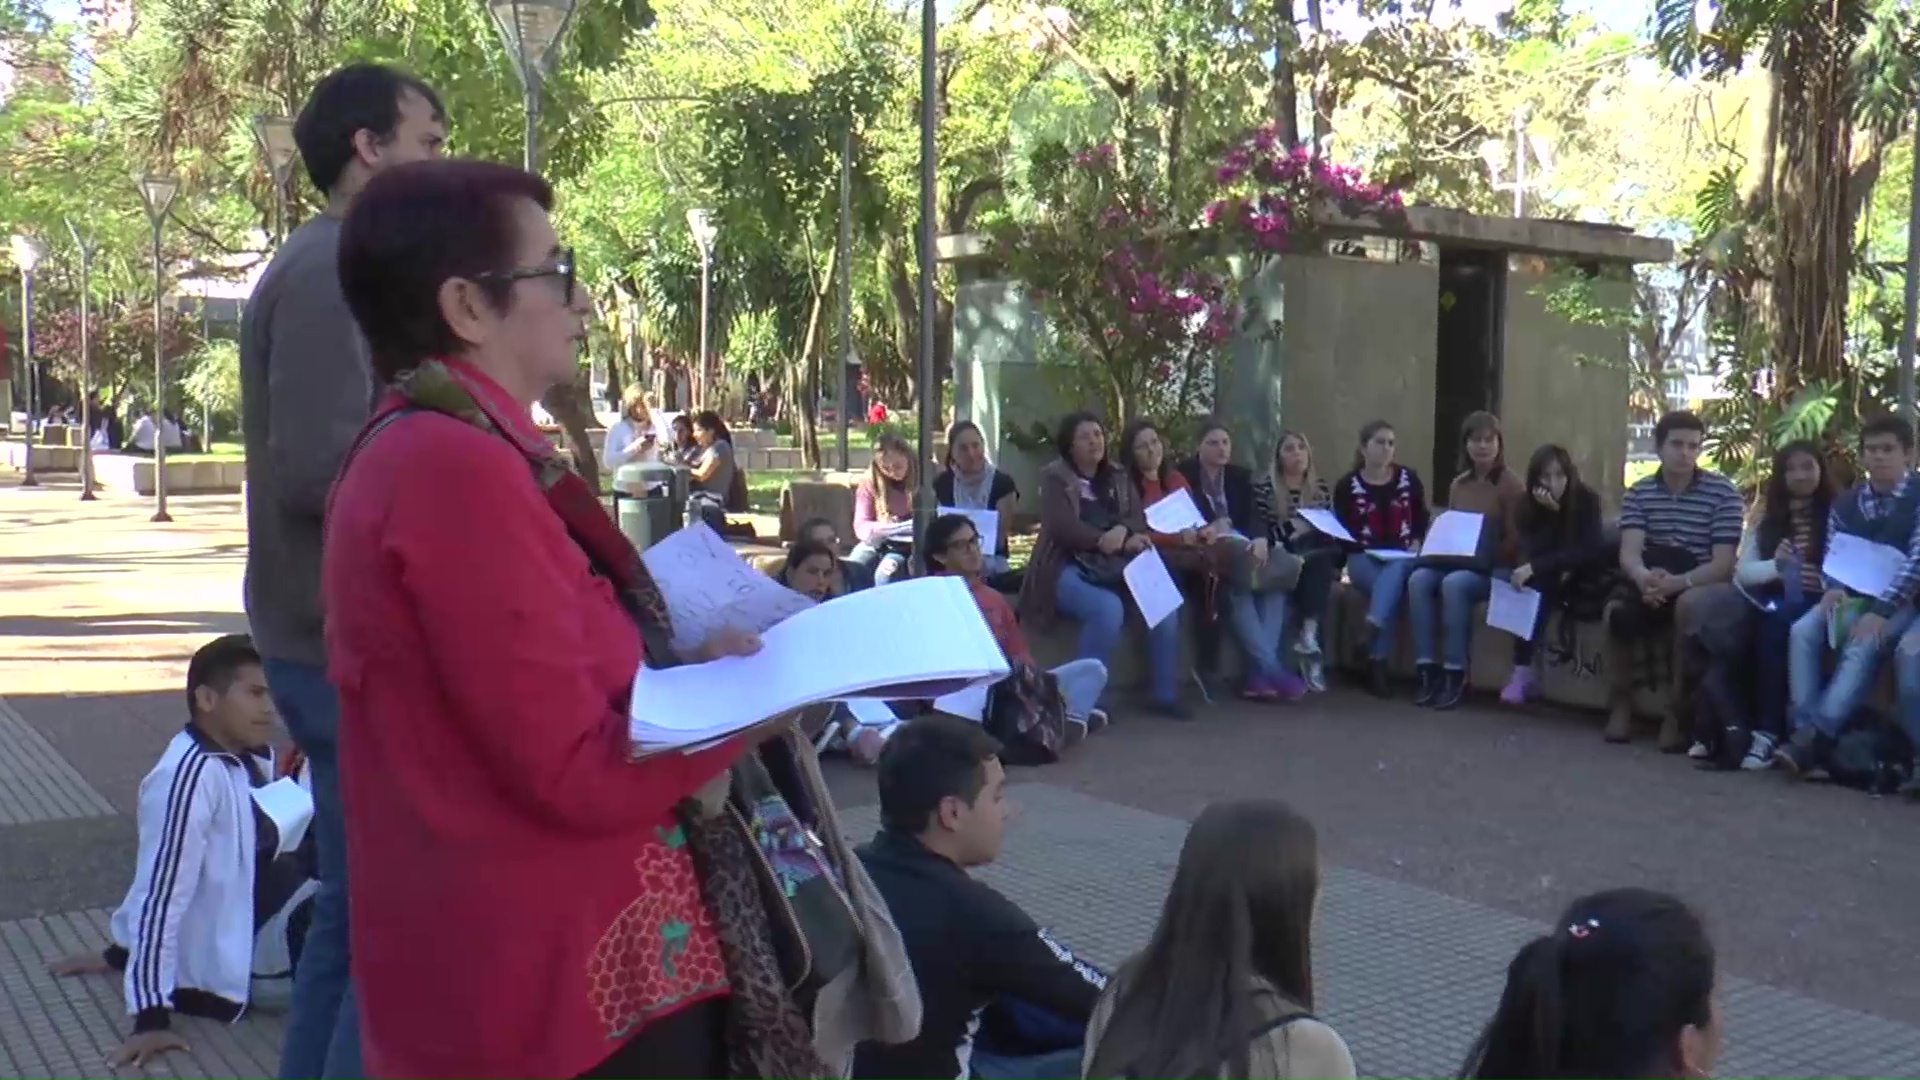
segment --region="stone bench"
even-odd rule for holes
[[[81,463],[81,448],[61,445],[49,445],[36,441],[32,447],[32,466],[36,472],[51,473],[78,473]],[[28,461],[27,445],[23,440],[0,441],[0,465],[15,471],[24,471]]]
[[[245,461],[189,460],[170,459],[167,463],[167,485],[170,494],[228,493],[241,491],[245,480]],[[146,457],[120,454],[94,454],[95,481],[106,488],[130,491],[143,497],[155,493],[155,460]]]

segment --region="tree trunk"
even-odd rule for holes
[[[572,455],[576,470],[597,495],[601,491],[599,462],[586,432],[597,423],[591,405],[589,389],[582,374],[573,383],[553,387],[542,396],[541,403],[563,429],[568,450]]]
[[[1332,132],[1332,118],[1336,104],[1325,56],[1325,33],[1322,0],[1307,0],[1309,26],[1314,38],[1314,55],[1310,89],[1310,100],[1312,111],[1313,152],[1317,155],[1326,153]]]
[[[1269,107],[1275,123],[1277,137],[1282,144],[1290,149],[1299,145],[1298,102],[1294,60],[1299,44],[1293,0],[1273,0],[1273,57],[1271,69]]]
[[[1776,257],[1772,275],[1773,359],[1786,377],[1785,393],[1814,382],[1841,378],[1844,372],[1844,334],[1851,241],[1848,201],[1852,101],[1847,35],[1819,7],[1788,33],[1776,77],[1781,80],[1783,106],[1779,118]]]

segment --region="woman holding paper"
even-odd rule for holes
[[[329,678],[339,690],[342,793],[351,862],[352,959],[368,1076],[731,1076],[729,1024],[746,1023],[757,1076],[824,1076],[801,1017],[774,968],[735,946],[737,925],[766,927],[765,908],[731,902],[755,894],[747,855],[707,849],[686,825],[708,820],[697,800],[752,744],[739,736],[705,750],[632,757],[629,702],[639,668],[756,651],[752,635],[723,635],[684,659],[672,655],[664,602],[642,563],[588,487],[531,424],[530,409],[550,387],[573,380],[590,305],[549,219],[553,191],[541,178],[503,164],[450,160],[399,166],[374,177],[353,204],[340,236],[340,283],[387,391],[347,456],[327,516],[322,568]]]
[[[1475,605],[1487,599],[1495,568],[1511,568],[1518,560],[1518,508],[1527,491],[1522,479],[1504,465],[1504,433],[1496,415],[1478,410],[1465,417],[1460,432],[1460,472],[1450,484],[1447,510],[1430,527],[1422,565],[1410,574],[1407,584],[1409,618],[1412,624],[1418,682],[1414,704],[1444,710],[1456,708],[1465,696]],[[1444,556],[1435,551],[1443,526],[1463,541]],[[1436,615],[1444,633],[1438,651],[1435,646]]]
[[[946,468],[933,482],[939,506],[973,510],[993,510],[998,516],[999,525],[993,551],[983,553],[988,577],[1008,572],[1009,567],[1008,535],[1019,501],[1018,487],[1010,475],[998,469],[988,460],[982,433],[972,421],[959,420],[947,430]]]
[[[1291,607],[1298,613],[1300,626],[1293,650],[1301,657],[1301,673],[1309,691],[1326,691],[1318,630],[1326,616],[1331,590],[1346,560],[1338,541],[1314,528],[1300,513],[1305,510],[1332,512],[1332,491],[1314,468],[1311,445],[1304,433],[1286,430],[1280,437],[1267,475],[1254,482],[1255,517],[1262,524],[1270,547],[1282,548],[1302,559],[1301,574],[1293,589]]]
[[[1221,634],[1215,604],[1220,573],[1226,568],[1228,552],[1214,547],[1231,529],[1230,521],[1209,521],[1203,509],[1203,500],[1192,489],[1187,475],[1172,466],[1165,441],[1152,421],[1138,418],[1122,429],[1120,458],[1145,514],[1151,540],[1179,584],[1182,595],[1197,607],[1194,622],[1196,676],[1210,680],[1218,670]],[[1253,697],[1268,697],[1263,680]]]
[[[849,559],[873,570],[875,585],[885,585],[905,571],[911,551],[912,496],[917,487],[917,467],[912,449],[898,435],[883,435],[874,450],[867,475],[856,485],[853,526],[858,543],[849,554]]]
[[[1599,593],[1597,604],[1603,606],[1618,558],[1618,543],[1606,535],[1599,496],[1583,482],[1568,450],[1550,443],[1537,448],[1529,462],[1525,483],[1528,494],[1517,512],[1523,562],[1509,576],[1514,589],[1531,589],[1540,595],[1531,631],[1524,637],[1516,635],[1512,655],[1513,671],[1500,696],[1506,704],[1523,705],[1535,694],[1538,678],[1533,666],[1537,641],[1553,612],[1566,608],[1569,596],[1577,595],[1584,586],[1588,593]]]
[[[1151,548],[1141,503],[1126,475],[1108,460],[1104,427],[1093,414],[1081,412],[1064,416],[1055,433],[1057,459],[1042,468],[1039,481],[1041,530],[1021,587],[1020,617],[1043,627],[1061,613],[1081,623],[1076,657],[1108,663],[1120,640],[1126,615],[1123,571],[1130,559]],[[1187,717],[1178,699],[1179,617],[1168,617],[1147,630],[1150,690],[1154,710],[1176,719]]]
[[[1348,577],[1353,586],[1369,598],[1363,641],[1367,659],[1369,688],[1376,697],[1390,696],[1390,659],[1405,586],[1429,523],[1429,511],[1423,483],[1415,471],[1395,461],[1396,444],[1394,428],[1385,420],[1374,420],[1361,427],[1354,469],[1340,479],[1334,489],[1335,515],[1355,540],[1353,547],[1362,554],[1348,562]]]

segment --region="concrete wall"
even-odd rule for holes
[[[1582,478],[1599,492],[1608,512],[1617,510],[1622,493],[1627,435],[1628,347],[1624,331],[1573,323],[1547,310],[1546,298],[1551,286],[1534,259],[1511,260],[1508,274],[1501,414],[1508,441],[1508,461],[1521,469],[1535,448],[1550,441],[1567,447],[1582,473]],[[1596,282],[1597,300],[1628,302],[1627,282]]]
[[[1304,432],[1312,444],[1319,473],[1330,481],[1350,467],[1360,426],[1379,417],[1394,423],[1403,459],[1419,470],[1432,445],[1438,292],[1436,266],[1418,263],[1392,263],[1321,257],[1293,257],[1285,263],[1286,313],[1282,371],[1285,383],[1279,414],[1285,428]],[[1272,453],[1271,438],[1260,446],[1259,453]],[[1239,455],[1244,462],[1252,456],[1245,449]]]
[[[1038,358],[1045,325],[1042,315],[1017,283],[994,280],[964,280],[955,293],[954,352],[956,371],[955,409],[958,417],[971,420],[981,428],[990,459],[1017,482],[1030,510],[1038,505],[1031,500],[1037,491],[1038,469],[1053,457],[1050,447],[1029,453],[1017,447],[1004,436],[1010,425],[1023,430],[1040,421],[1050,430],[1056,418],[1078,406],[1068,402],[1058,381]]]

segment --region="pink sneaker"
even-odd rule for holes
[[[1296,702],[1302,700],[1309,691],[1308,683],[1301,677],[1291,672],[1283,672],[1272,679],[1271,686],[1277,698],[1287,702]]]
[[[1516,667],[1501,692],[1500,698],[1503,703],[1511,705],[1523,705],[1536,694],[1536,675],[1532,667]]]

